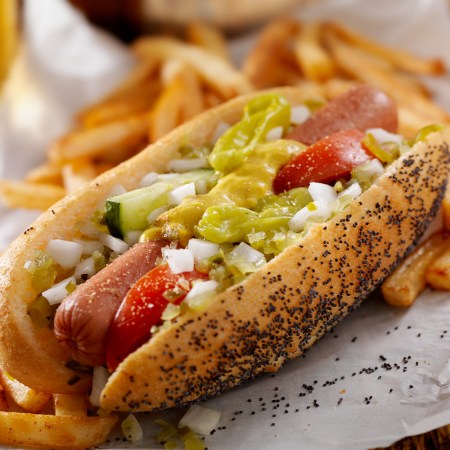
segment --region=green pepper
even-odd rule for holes
[[[263,142],[267,134],[271,129],[281,126],[286,131],[290,122],[290,105],[284,97],[274,94],[267,94],[256,98],[248,103],[245,109],[242,120],[225,132],[219,139],[215,145],[209,157],[209,162],[214,169],[225,174],[229,173],[239,166],[258,143]]]
[[[363,140],[362,139],[362,144],[375,156],[381,161],[385,163],[390,163],[397,159],[400,153],[400,149],[398,145],[394,143],[385,143],[391,145],[380,145],[375,138],[372,133],[367,133]]]
[[[437,124],[433,124],[424,127],[419,130],[413,140],[413,145],[426,139],[427,136],[432,133],[441,131],[445,128],[443,127],[445,126]]]

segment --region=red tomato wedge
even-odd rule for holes
[[[194,280],[204,280],[209,278],[207,274],[196,271],[174,274],[167,265],[156,267],[140,278],[130,290],[121,305],[109,329],[107,347],[107,364],[110,371],[114,370],[123,359],[140,346],[150,339],[150,327],[161,324],[161,316],[170,301],[163,295],[166,291],[178,288],[182,289],[181,294],[170,302],[176,304],[180,304],[190,290],[190,282]]]
[[[375,156],[362,146],[361,142],[365,134],[358,130],[347,130],[334,133],[320,140],[313,144],[301,153],[295,156],[284,166],[280,169],[275,178],[273,184],[273,189],[276,194],[298,187],[307,187],[312,182],[330,183],[339,179],[339,178],[348,176],[353,168],[371,159]]]

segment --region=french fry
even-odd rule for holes
[[[437,290],[450,290],[450,248],[447,247],[444,252],[441,252],[440,256],[432,262],[427,269],[425,275],[426,280],[429,285],[433,288]]]
[[[0,370],[0,381],[5,391],[6,396],[26,411],[36,413],[41,412],[49,402],[51,398],[51,394],[36,391],[24,385],[4,372]]]
[[[317,23],[305,23],[300,29],[298,36],[296,40],[294,50],[298,63],[307,79],[320,82],[330,79],[335,73],[335,66],[332,59],[322,46],[321,41],[321,26]]]
[[[216,28],[201,22],[194,22],[189,24],[188,25],[186,31],[187,40],[191,43],[195,45],[206,49],[220,57],[226,61],[230,61],[230,56],[225,38],[221,32]]]
[[[103,442],[114,427],[118,420],[116,416],[86,417],[61,416],[13,412],[0,412],[0,444],[22,447],[33,447],[53,449],[83,449],[97,446]]]
[[[389,95],[399,103],[414,111],[420,111],[423,116],[428,118],[428,122],[436,122],[440,123],[449,121],[449,115],[439,107],[417,92],[411,90],[410,86],[407,86],[392,73],[375,66],[368,61],[362,61],[360,53],[356,51],[352,46],[336,38],[332,33],[327,33],[327,43],[334,58],[337,64],[344,72],[357,79],[368,83],[378,87]]]
[[[433,235],[410,254],[382,284],[381,291],[386,302],[393,306],[400,307],[407,307],[411,305],[421,292],[425,289],[428,279],[428,273],[430,265],[434,265],[433,261],[437,260],[446,250],[450,248],[450,236],[442,233],[438,233]],[[450,275],[450,255],[448,259]]]
[[[47,162],[31,170],[25,177],[25,181],[29,183],[46,183],[51,184],[62,185],[62,180],[61,167]]]
[[[357,33],[349,28],[337,23],[329,24],[333,31],[345,40],[367,52],[378,56],[388,61],[400,69],[412,73],[422,75],[439,75],[445,72],[445,68],[442,59],[428,59],[420,58],[401,50],[388,47],[367,38]]]
[[[243,66],[243,73],[253,84],[258,89],[290,84],[295,75],[298,79],[300,75],[298,71],[294,70],[296,63],[295,56],[290,45],[293,38],[297,35],[300,26],[298,22],[288,19],[280,19],[270,24],[264,28],[260,35],[256,44],[252,50],[246,57]]]
[[[202,87],[199,79],[196,73],[191,70],[185,70],[180,76],[184,91],[181,122],[183,122],[188,120],[200,113],[205,109],[205,105],[203,97]]]
[[[24,208],[42,210],[46,210],[65,195],[65,191],[63,187],[51,184],[18,182],[4,180],[0,180],[0,197],[7,206],[14,208]]]
[[[173,80],[171,84],[167,86],[157,101],[151,115],[152,120],[150,125],[149,136],[150,142],[155,141],[161,138],[178,125],[182,109],[184,105],[184,86],[182,80],[178,77]]]
[[[62,169],[63,182],[67,193],[71,193],[77,189],[85,183],[94,179],[97,175],[97,171],[95,166],[89,159],[85,158],[81,158],[79,159],[73,160],[63,165],[61,171]]]
[[[4,389],[2,385],[0,383],[0,411],[8,411],[9,409],[9,405],[7,401]]]
[[[137,56],[143,59],[147,57],[152,58],[159,58],[160,62],[169,59],[177,59],[193,67],[206,83],[226,98],[231,98],[239,94],[250,92],[252,87],[248,80],[230,64],[225,61],[220,57],[204,49],[180,42],[173,39],[160,37],[153,38],[142,38],[133,44],[133,50]]]
[[[82,394],[53,394],[54,404],[54,410],[56,416],[72,416],[80,417],[87,416],[88,399],[86,395]]]
[[[95,128],[74,131],[57,141],[49,150],[49,160],[55,163],[60,164],[66,161],[83,157],[95,157],[104,156],[110,152],[120,151],[123,153],[135,148],[136,144],[140,143],[146,135],[149,121],[148,113],[130,116],[113,122],[107,123]]]
[[[81,123],[84,128],[92,128],[110,122],[122,119],[145,111],[151,109],[162,88],[160,79],[152,79],[131,91],[127,95],[120,98],[105,101],[85,110],[77,116],[77,120]]]

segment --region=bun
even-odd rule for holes
[[[316,225],[295,245],[290,247],[244,281],[219,294],[204,312],[185,314],[174,321],[173,325],[155,335],[149,342],[127,357],[112,376],[102,394],[102,407],[111,410],[149,411],[177,406],[216,395],[264,372],[277,370],[285,361],[300,355],[372,292],[414,246],[438,210],[446,186],[448,174],[449,148],[441,133],[433,133],[390,166],[382,177],[346,209],[326,223]],[[39,218],[28,231],[14,242],[1,259],[0,296],[0,365],[15,378],[40,391],[67,393],[87,390],[90,379],[66,367],[66,358],[50,329],[36,329],[26,311],[27,306],[36,296],[23,265],[32,258],[36,249],[44,249],[49,239],[76,239],[77,224],[88,219],[115,184],[122,184],[128,189],[135,187],[143,176],[150,171],[163,171],[181,146],[188,142],[195,146],[207,142],[220,122],[236,122],[252,94],[232,101],[200,116],[137,155],[61,201]],[[294,104],[317,95],[308,89],[285,88],[275,90]],[[74,376],[81,379],[74,383]]]

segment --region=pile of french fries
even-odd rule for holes
[[[78,448],[82,449],[95,446],[103,443],[119,421],[116,415],[88,415],[88,396],[80,394],[66,395],[37,392],[14,379],[4,372],[0,370],[0,445],[27,447],[52,448],[57,449]]]
[[[441,76],[445,69],[440,59],[425,59],[379,44],[337,23],[302,23],[289,19],[279,19],[263,29],[256,44],[246,57],[241,70],[233,67],[225,38],[219,30],[197,22],[187,27],[185,41],[167,37],[142,37],[130,47],[138,61],[128,77],[107,97],[77,114],[74,129],[53,144],[48,152],[48,161],[31,171],[23,182],[0,180],[0,196],[8,206],[45,210],[62,197],[141,150],[148,144],[161,138],[174,128],[198,114],[233,97],[253,90],[287,85],[302,86],[327,98],[334,98],[357,82],[364,82],[377,86],[395,99],[399,107],[400,133],[412,138],[418,129],[431,123],[450,124],[450,115],[435,104],[430,93],[419,79],[423,75]],[[83,448],[95,446],[102,442],[117,423],[117,417],[110,415],[88,415],[88,398],[82,395],[57,395],[36,392],[0,371],[0,444],[49,448]],[[450,290],[450,193],[444,202],[445,230],[434,235],[417,248],[383,284],[382,291],[387,302],[396,306],[409,306],[428,284],[437,289]]]

